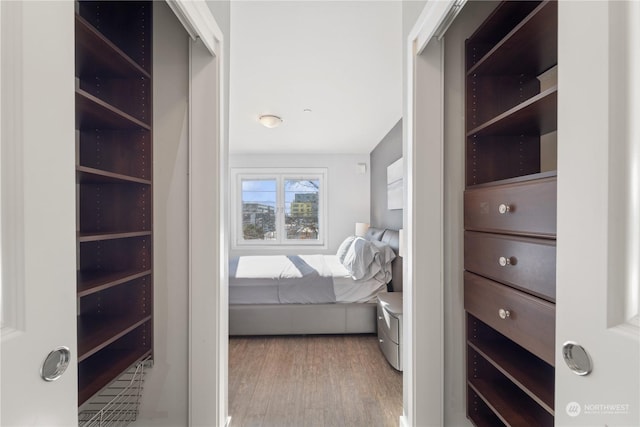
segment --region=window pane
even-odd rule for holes
[[[284,181],[285,191],[285,226],[287,239],[304,240],[318,240],[319,232],[318,202],[319,198],[319,189],[320,181],[317,179],[288,179]]]
[[[277,199],[276,180],[270,179],[243,179],[241,183],[242,189],[242,221],[243,239],[248,240],[273,240],[277,239],[276,230],[276,203]]]

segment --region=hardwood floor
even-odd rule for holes
[[[231,427],[265,427],[304,426],[385,427],[398,426],[402,408],[402,373],[394,370],[387,362],[378,347],[377,337],[373,335],[338,335],[330,336],[240,337],[230,337],[229,342],[229,412],[232,417]]]

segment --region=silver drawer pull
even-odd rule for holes
[[[505,204],[500,204],[498,208],[498,210],[500,214],[504,214],[509,212],[511,211],[511,207],[509,205]]]
[[[509,318],[511,314],[510,311],[502,308],[498,310],[498,314],[501,319],[505,319]]]
[[[380,320],[383,320],[383,316],[378,316],[379,321]]]
[[[505,257],[501,256],[498,261],[499,265],[503,267],[507,266],[508,265],[516,265],[517,263],[517,259],[514,257]]]
[[[385,341],[381,338],[379,338],[379,342],[382,343]]]

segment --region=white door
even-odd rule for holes
[[[73,1],[57,2],[2,2],[0,6],[1,32],[1,141],[2,265],[2,322],[0,424],[4,426],[71,426],[77,424],[75,220],[74,47],[74,5]],[[59,379],[49,382],[42,379],[40,371],[48,352],[63,346],[70,349],[69,368]]]
[[[640,347],[638,317],[638,297],[640,285],[640,137],[638,119],[640,115],[640,39],[640,4],[636,2],[559,2],[558,197],[557,267],[556,386],[555,411],[557,425],[640,426]],[[562,356],[562,346],[570,340],[585,348],[592,365],[592,371],[586,375],[577,375],[569,369]],[[575,352],[583,365],[588,358]]]

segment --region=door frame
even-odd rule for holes
[[[228,247],[227,224],[228,142],[225,137],[224,63],[225,59],[223,34],[211,11],[205,3],[186,0],[166,0],[168,4],[191,38],[189,49],[189,191],[189,255],[188,362],[188,425],[228,425],[227,370],[228,360],[228,318],[227,273]],[[215,112],[213,120],[210,115]]]
[[[467,0],[450,0],[442,1],[428,0],[407,39],[407,70],[406,115],[403,145],[405,156],[405,207],[403,221],[407,237],[407,257],[404,266],[403,336],[407,337],[404,354],[403,413],[400,419],[401,426],[428,425],[444,425],[444,193],[444,43],[442,37]]]

